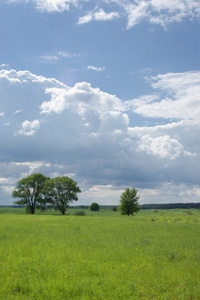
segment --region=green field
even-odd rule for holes
[[[0,299],[99,299],[127,299],[191,299],[200,299],[200,210],[142,210],[135,216],[122,216],[117,212],[107,209],[96,212],[85,210],[86,216],[74,216],[76,209],[69,209],[65,217],[54,211],[32,215],[24,215],[24,209],[13,208],[0,208]]]

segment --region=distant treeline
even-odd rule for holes
[[[140,208],[143,209],[199,209],[200,207],[200,203],[169,203],[165,204],[146,204],[140,205]],[[70,208],[74,208],[87,209],[90,207],[85,205],[81,205],[79,206],[70,206]],[[114,205],[100,205],[100,209],[109,209],[114,207]],[[117,204],[116,207],[118,207]]]
[[[166,204],[146,204],[140,205],[140,208],[143,209],[182,209],[199,209],[200,207],[200,203],[168,203]],[[67,206],[68,208],[81,209],[88,209],[91,207],[88,205],[80,205],[78,206]],[[119,207],[117,205],[100,205],[100,209],[111,209],[115,206],[115,207]],[[7,206],[9,205],[1,205],[0,207],[7,207],[18,208],[22,208],[25,206],[21,205],[13,205]]]
[[[200,207],[200,203],[169,203],[165,204],[146,204],[140,205],[140,208],[143,209],[199,209]],[[69,206],[70,208],[79,209],[89,209],[90,206],[86,205],[81,205],[79,206]],[[118,207],[118,205],[100,205],[100,209],[111,209],[115,206],[116,207]]]
[[[141,205],[141,209],[199,209],[200,207],[200,203],[169,203],[167,204],[147,204]]]

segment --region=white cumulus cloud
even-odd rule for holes
[[[105,111],[113,110],[114,109],[119,110],[122,105],[120,99],[115,96],[116,95],[111,95],[102,91],[98,88],[92,88],[90,84],[85,82],[77,83],[74,87],[62,88],[64,89],[56,88],[52,88],[46,89],[46,93],[51,94],[51,100],[43,102],[40,107],[42,114],[47,113],[59,113],[67,109],[71,108],[77,111],[80,115],[84,116],[87,112],[91,110],[95,111],[100,114]]]
[[[4,162],[0,169],[2,179],[5,184],[6,194],[12,187],[14,182],[32,172],[41,172],[48,176],[71,174],[83,190],[83,202],[96,194],[103,205],[104,196],[116,195],[127,186],[133,186],[140,189],[141,194],[144,188],[147,199],[151,199],[153,190],[157,193],[166,182],[174,182],[170,192],[179,195],[175,185],[185,185],[184,201],[191,200],[189,193],[194,194],[198,192],[199,176],[199,142],[200,122],[197,116],[199,111],[198,92],[199,81],[198,72],[188,72],[176,74],[168,73],[151,77],[147,82],[152,88],[152,93],[148,95],[142,95],[136,99],[124,101],[116,96],[105,92],[98,88],[94,88],[90,83],[80,82],[70,87],[54,79],[36,75],[28,71],[0,70],[0,102],[1,106],[0,129],[1,149],[0,162]],[[151,126],[134,126],[134,119],[136,114],[142,118],[152,120]],[[158,125],[154,120],[153,115],[165,121],[163,125]],[[21,165],[16,165],[13,161],[18,161]],[[177,108],[176,116],[172,113]],[[160,200],[165,199],[162,193]],[[188,111],[188,115],[184,114],[184,110]],[[7,184],[9,178],[12,184]],[[157,200],[154,192],[155,202]]]
[[[31,122],[27,120],[23,122],[20,129],[17,133],[17,134],[30,136],[35,134],[38,129],[39,129],[40,125],[40,124],[39,120],[35,120]]]
[[[194,154],[187,152],[183,150],[184,147],[176,140],[167,135],[156,137],[155,138],[148,135],[144,135],[139,143],[139,145],[138,149],[141,150],[145,151],[150,154],[150,153],[161,158],[168,158],[172,160],[176,159],[177,158],[182,154],[189,155],[194,155]]]
[[[161,91],[160,95],[161,95],[160,101],[155,97],[155,101],[147,102],[137,99],[133,103],[135,107],[134,111],[137,113],[147,117],[157,118],[172,119],[199,119],[200,111],[200,71],[193,71],[195,72],[175,73],[169,73],[148,78],[153,88]]]

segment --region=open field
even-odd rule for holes
[[[113,299],[200,299],[200,210],[186,210],[140,211],[135,217],[122,216],[117,212],[107,209],[95,212],[86,211],[86,216],[74,216],[76,209],[69,209],[65,217],[54,211],[32,215],[24,215],[24,209],[0,208],[0,299]]]

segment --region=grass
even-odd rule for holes
[[[141,211],[135,217],[121,216],[119,212],[114,212],[108,209],[95,212],[85,210],[86,216],[75,216],[76,209],[69,209],[67,217],[59,215],[53,211],[49,214],[24,215],[24,211],[19,209],[7,210],[0,208],[0,299],[95,299],[186,299],[200,299],[200,287],[199,283],[200,273],[200,210]]]

